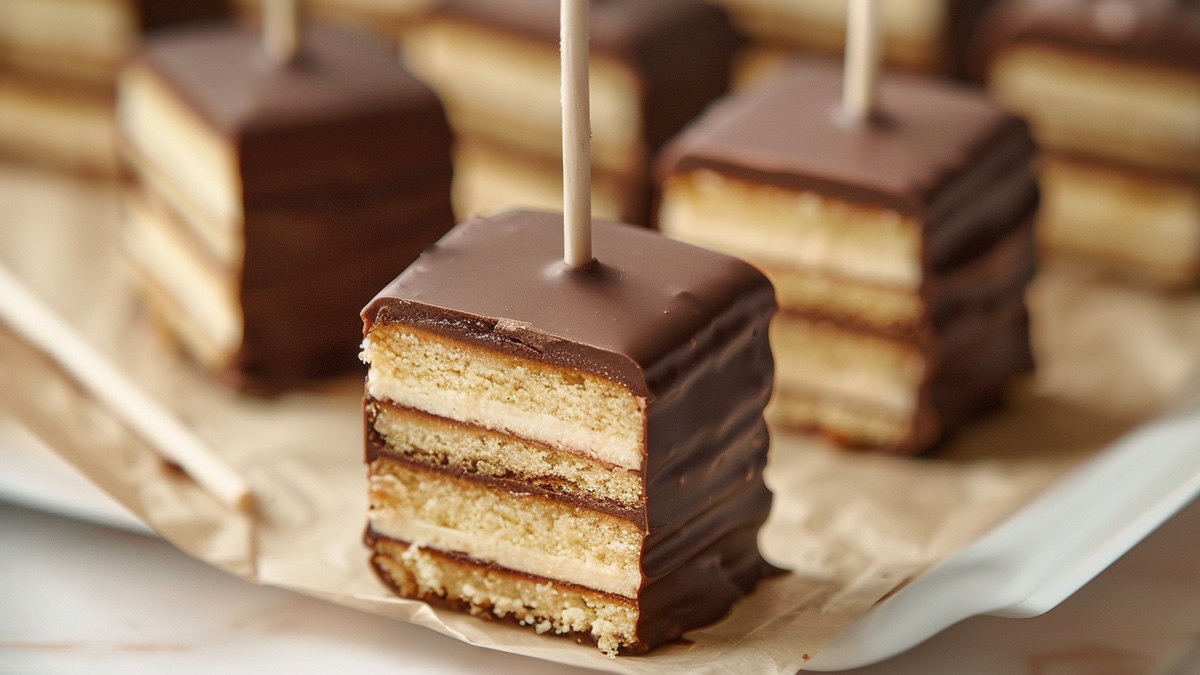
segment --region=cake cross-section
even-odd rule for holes
[[[1038,200],[1032,170],[1034,146],[1025,124],[973,90],[925,78],[889,73],[881,80],[879,118],[862,123],[847,120],[839,107],[843,71],[833,62],[807,60],[792,63],[782,75],[716,105],[663,150],[658,167],[661,186],[659,225],[667,235],[744,258],[764,270],[779,290],[780,314],[771,331],[779,370],[771,417],[785,426],[814,429],[844,444],[908,453],[929,447],[960,421],[997,403],[1009,378],[1032,367],[1023,290],[1033,274],[1031,219]]]
[[[315,25],[304,32],[300,53],[292,64],[273,63],[264,52],[259,34],[243,26],[219,25],[169,33],[152,39],[120,79],[119,110],[124,153],[137,179],[128,210],[125,247],[151,306],[196,359],[245,389],[277,389],[355,370],[359,330],[353,315],[402,267],[454,225],[450,204],[450,129],[435,95],[402,68],[388,44],[345,30]]]
[[[364,310],[364,359],[369,365],[364,402],[370,493],[368,541],[375,570],[397,593],[596,642],[605,653],[640,652],[719,618],[773,568],[758,553],[757,536],[772,500],[762,478],[769,442],[763,414],[774,381],[767,327],[776,307],[771,284],[750,265],[627,225],[597,221],[592,228],[596,262],[579,269],[562,263],[562,215],[512,211],[462,223],[390,284]]]

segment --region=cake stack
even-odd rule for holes
[[[716,105],[665,148],[658,166],[662,192],[658,223],[665,234],[744,258],[762,269],[776,286],[781,310],[772,328],[777,377],[771,416],[783,426],[815,430],[845,445],[909,454],[931,446],[961,421],[997,404],[1010,377],[1032,367],[1023,292],[1034,271],[1030,222],[1038,200],[1031,166],[1035,149],[1025,124],[973,90],[914,75],[887,73],[879,84],[877,112],[856,122],[841,109],[842,69],[832,62],[810,59],[791,63],[784,72]]]
[[[806,0],[798,2],[782,2],[778,0],[713,0],[729,11],[739,29],[752,38],[754,43],[741,60],[739,80],[748,79],[781,63],[789,52],[810,51],[839,55],[843,52],[849,0]],[[880,3],[885,57],[891,65],[905,69],[956,75],[965,73],[969,40],[978,17],[994,0],[888,0]]]
[[[577,269],[563,264],[563,215],[515,211],[463,222],[381,292],[364,310],[364,358],[369,364],[364,401],[370,484],[368,543],[376,572],[400,594],[595,642],[605,653],[640,652],[719,618],[770,569],[759,554],[755,536],[770,510],[771,496],[762,479],[769,441],[762,413],[771,392],[772,366],[767,330],[776,302],[765,277],[739,260],[675,242],[642,228],[600,221],[594,225],[595,261]]]
[[[990,89],[998,99],[1027,117],[1047,154],[1038,171],[1045,201],[1038,222],[1038,241],[1048,262],[1161,288],[1193,287],[1200,279],[1200,4],[1183,0],[1063,1],[1050,4],[1028,0],[1017,0],[1000,5],[988,19],[979,45]]]
[[[219,25],[153,37],[120,78],[119,113],[123,150],[137,181],[128,208],[125,248],[150,307],[195,358],[241,388],[272,390],[358,369],[356,313],[393,275],[454,225],[450,205],[450,130],[434,93],[403,71],[390,44],[341,29],[317,26],[303,33],[300,50],[289,63],[272,62],[258,33],[241,26]]]
[[[459,217],[519,206],[559,208],[562,202],[562,151],[559,98],[559,17],[557,0],[525,0],[497,3],[486,0],[449,0],[406,37],[405,55],[412,69],[440,94],[456,132],[454,203]],[[599,216],[641,224],[648,221],[650,193],[649,162],[662,143],[726,89],[729,61],[738,42],[722,10],[691,0],[609,0],[591,3],[591,98],[593,211]]]
[[[115,176],[118,166],[113,108],[115,79],[122,61],[134,52],[146,32],[174,23],[215,18],[225,13],[225,0],[97,0],[86,2],[75,0],[0,0],[0,156],[100,177]]]

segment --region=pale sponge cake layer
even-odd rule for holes
[[[996,58],[990,70],[990,89],[998,99],[1027,117],[1039,141],[1047,147],[1076,151],[1200,177],[1200,75],[1133,64],[1040,45],[1022,45],[1008,49]]]
[[[364,404],[372,427],[386,444],[385,452],[396,455],[409,462],[488,478],[515,481],[576,501],[596,502],[629,511],[637,509],[643,501],[643,487],[640,473],[617,467],[586,457],[508,435],[454,422],[410,409],[369,400]]]
[[[641,470],[645,453],[645,400],[622,385],[590,373],[524,359],[464,343],[403,324],[377,324],[363,343],[362,359],[369,364],[366,387],[369,397],[461,422],[504,432],[631,470]]]
[[[794,315],[780,314],[771,327],[772,346],[778,368],[776,384],[779,391],[795,390],[816,392],[899,418],[915,414],[919,403],[918,393],[928,375],[925,357],[914,344],[844,328],[829,322],[808,320]]]
[[[787,428],[819,430],[822,434],[833,438],[846,447],[861,448],[899,447],[909,439],[913,431],[913,420],[911,416],[899,417],[863,407],[852,402],[822,393],[817,394],[792,390],[778,389],[767,410],[767,418],[774,423]]]
[[[551,157],[561,156],[561,98],[558,47],[447,18],[435,18],[408,33],[405,43],[405,59],[412,69],[442,95],[453,126],[460,131],[500,140],[515,147]],[[597,168],[627,172],[646,160],[641,144],[641,92],[632,69],[609,57],[594,53],[589,60],[591,140],[591,160]]]
[[[883,330],[910,330],[919,325],[925,314],[927,304],[917,291],[864,283],[777,265],[759,263],[758,268],[770,279],[776,290],[777,300],[781,311],[815,314],[846,321],[877,327]]]
[[[614,654],[622,647],[634,643],[639,614],[636,603],[630,599],[514,572],[461,557],[420,548],[401,541],[375,537],[368,533],[368,543],[374,551],[372,563],[380,577],[401,595],[444,604],[469,611],[478,616],[501,618],[532,627],[540,633],[588,635],[605,653]]]
[[[1042,250],[1051,257],[1089,259],[1112,274],[1160,286],[1179,288],[1200,280],[1200,185],[1138,171],[1051,156],[1043,160],[1039,176],[1043,190],[1043,199],[1038,218],[1038,238]]]
[[[169,315],[183,315],[188,317],[189,332],[198,331],[199,335],[187,340],[188,344],[205,345],[198,350],[205,362],[225,363],[241,344],[243,332],[243,314],[238,289],[229,269],[222,267],[163,209],[154,207],[146,200],[133,194],[126,202],[126,226],[122,243],[126,255],[163,294],[173,308]]]
[[[515,151],[495,143],[481,142],[468,137],[459,136],[454,151],[454,178],[452,198],[456,215],[463,217],[493,213],[516,207],[550,210],[561,210],[563,202],[563,182],[561,161]],[[621,176],[608,172],[593,171],[591,183],[591,211],[594,217],[609,219],[631,218],[636,215],[628,205],[641,203],[633,194],[641,189],[642,179]]]
[[[642,582],[640,558],[644,533],[629,520],[532,494],[525,494],[415,467],[382,456],[369,464],[369,521],[372,530],[387,537],[445,551],[466,551],[473,558],[524,573],[551,578],[635,599]]]
[[[844,278],[905,289],[919,289],[923,277],[922,232],[918,223],[893,211],[851,203],[809,191],[801,192],[745,181],[706,169],[702,169],[668,177],[663,186],[659,217],[659,228],[670,237],[707,248],[723,251],[763,266],[787,266]]]
[[[117,134],[110,100],[71,90],[51,90],[33,85],[23,79],[9,78],[0,73],[0,155],[7,157],[89,174],[112,176],[117,175]]]
[[[123,70],[120,77],[117,115],[127,143],[149,163],[153,165],[207,218],[223,224],[228,223],[240,224],[243,220],[241,172],[235,147],[207,124],[146,66],[136,64]]]

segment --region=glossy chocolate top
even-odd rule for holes
[[[646,140],[653,151],[727,88],[730,58],[741,43],[723,9],[697,0],[590,0],[589,5],[589,44],[592,52],[609,56],[630,65],[641,83]],[[557,52],[560,37],[559,0],[448,0],[440,5],[437,15],[523,37],[551,46]]]
[[[1008,46],[1019,43],[1035,43],[1067,47],[1104,55],[1119,60],[1139,62],[1194,72],[1200,71],[1200,3],[1193,0],[1012,0],[1001,3],[988,14],[978,30],[973,70],[982,74],[993,55]]]
[[[886,73],[879,85],[879,118],[862,124],[849,121],[841,115],[842,69],[836,62],[816,58],[794,61],[780,75],[718,103],[665,147],[656,165],[659,184],[671,175],[705,168],[753,182],[797,190],[812,190],[850,201],[875,205],[919,218],[961,199],[969,181],[960,180],[985,156],[996,150],[1026,159],[1033,150],[1025,124],[976,91],[966,87],[915,75]]]
[[[266,132],[300,128],[375,111],[411,111],[415,115],[423,115],[431,108],[441,110],[432,92],[400,66],[396,53],[385,42],[358,32],[319,25],[310,26],[304,31],[302,50],[294,64],[276,65],[263,51],[260,31],[246,25],[222,24],[165,33],[148,40],[137,60],[161,77],[215,129],[233,140],[254,132]]]
[[[513,211],[463,222],[422,255],[363,309],[364,334],[377,322],[405,322],[457,338],[469,335],[493,348],[524,357],[588,371],[624,384],[637,394],[647,397],[653,370],[660,361],[705,329],[715,318],[749,295],[774,296],[769,282],[754,267],[734,258],[673,241],[656,233],[617,223],[593,223],[593,250],[597,260],[586,268],[570,268],[563,263],[562,215],[539,212]]]
[[[141,29],[145,31],[153,31],[174,24],[192,21],[217,19],[228,16],[232,13],[231,0],[143,0],[137,2]]]

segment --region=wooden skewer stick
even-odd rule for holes
[[[297,0],[263,0],[262,28],[264,49],[271,59],[277,63],[284,64],[292,62],[295,58],[299,48],[300,36],[300,15]]]
[[[201,442],[170,413],[147,395],[96,351],[88,342],[0,266],[0,321],[9,326],[20,337],[43,353],[67,374],[98,403],[163,457],[179,466],[200,486],[223,504],[239,511],[250,511],[253,507],[253,496],[247,484],[226,461]]]
[[[588,61],[588,0],[561,0],[561,85],[563,130],[564,222],[564,259],[567,265],[578,267],[586,265],[592,261],[591,220],[590,128]]]
[[[881,22],[878,0],[850,0],[848,10],[842,105],[843,112],[849,119],[860,122],[870,119],[876,110],[878,81],[881,64],[882,48]]]

